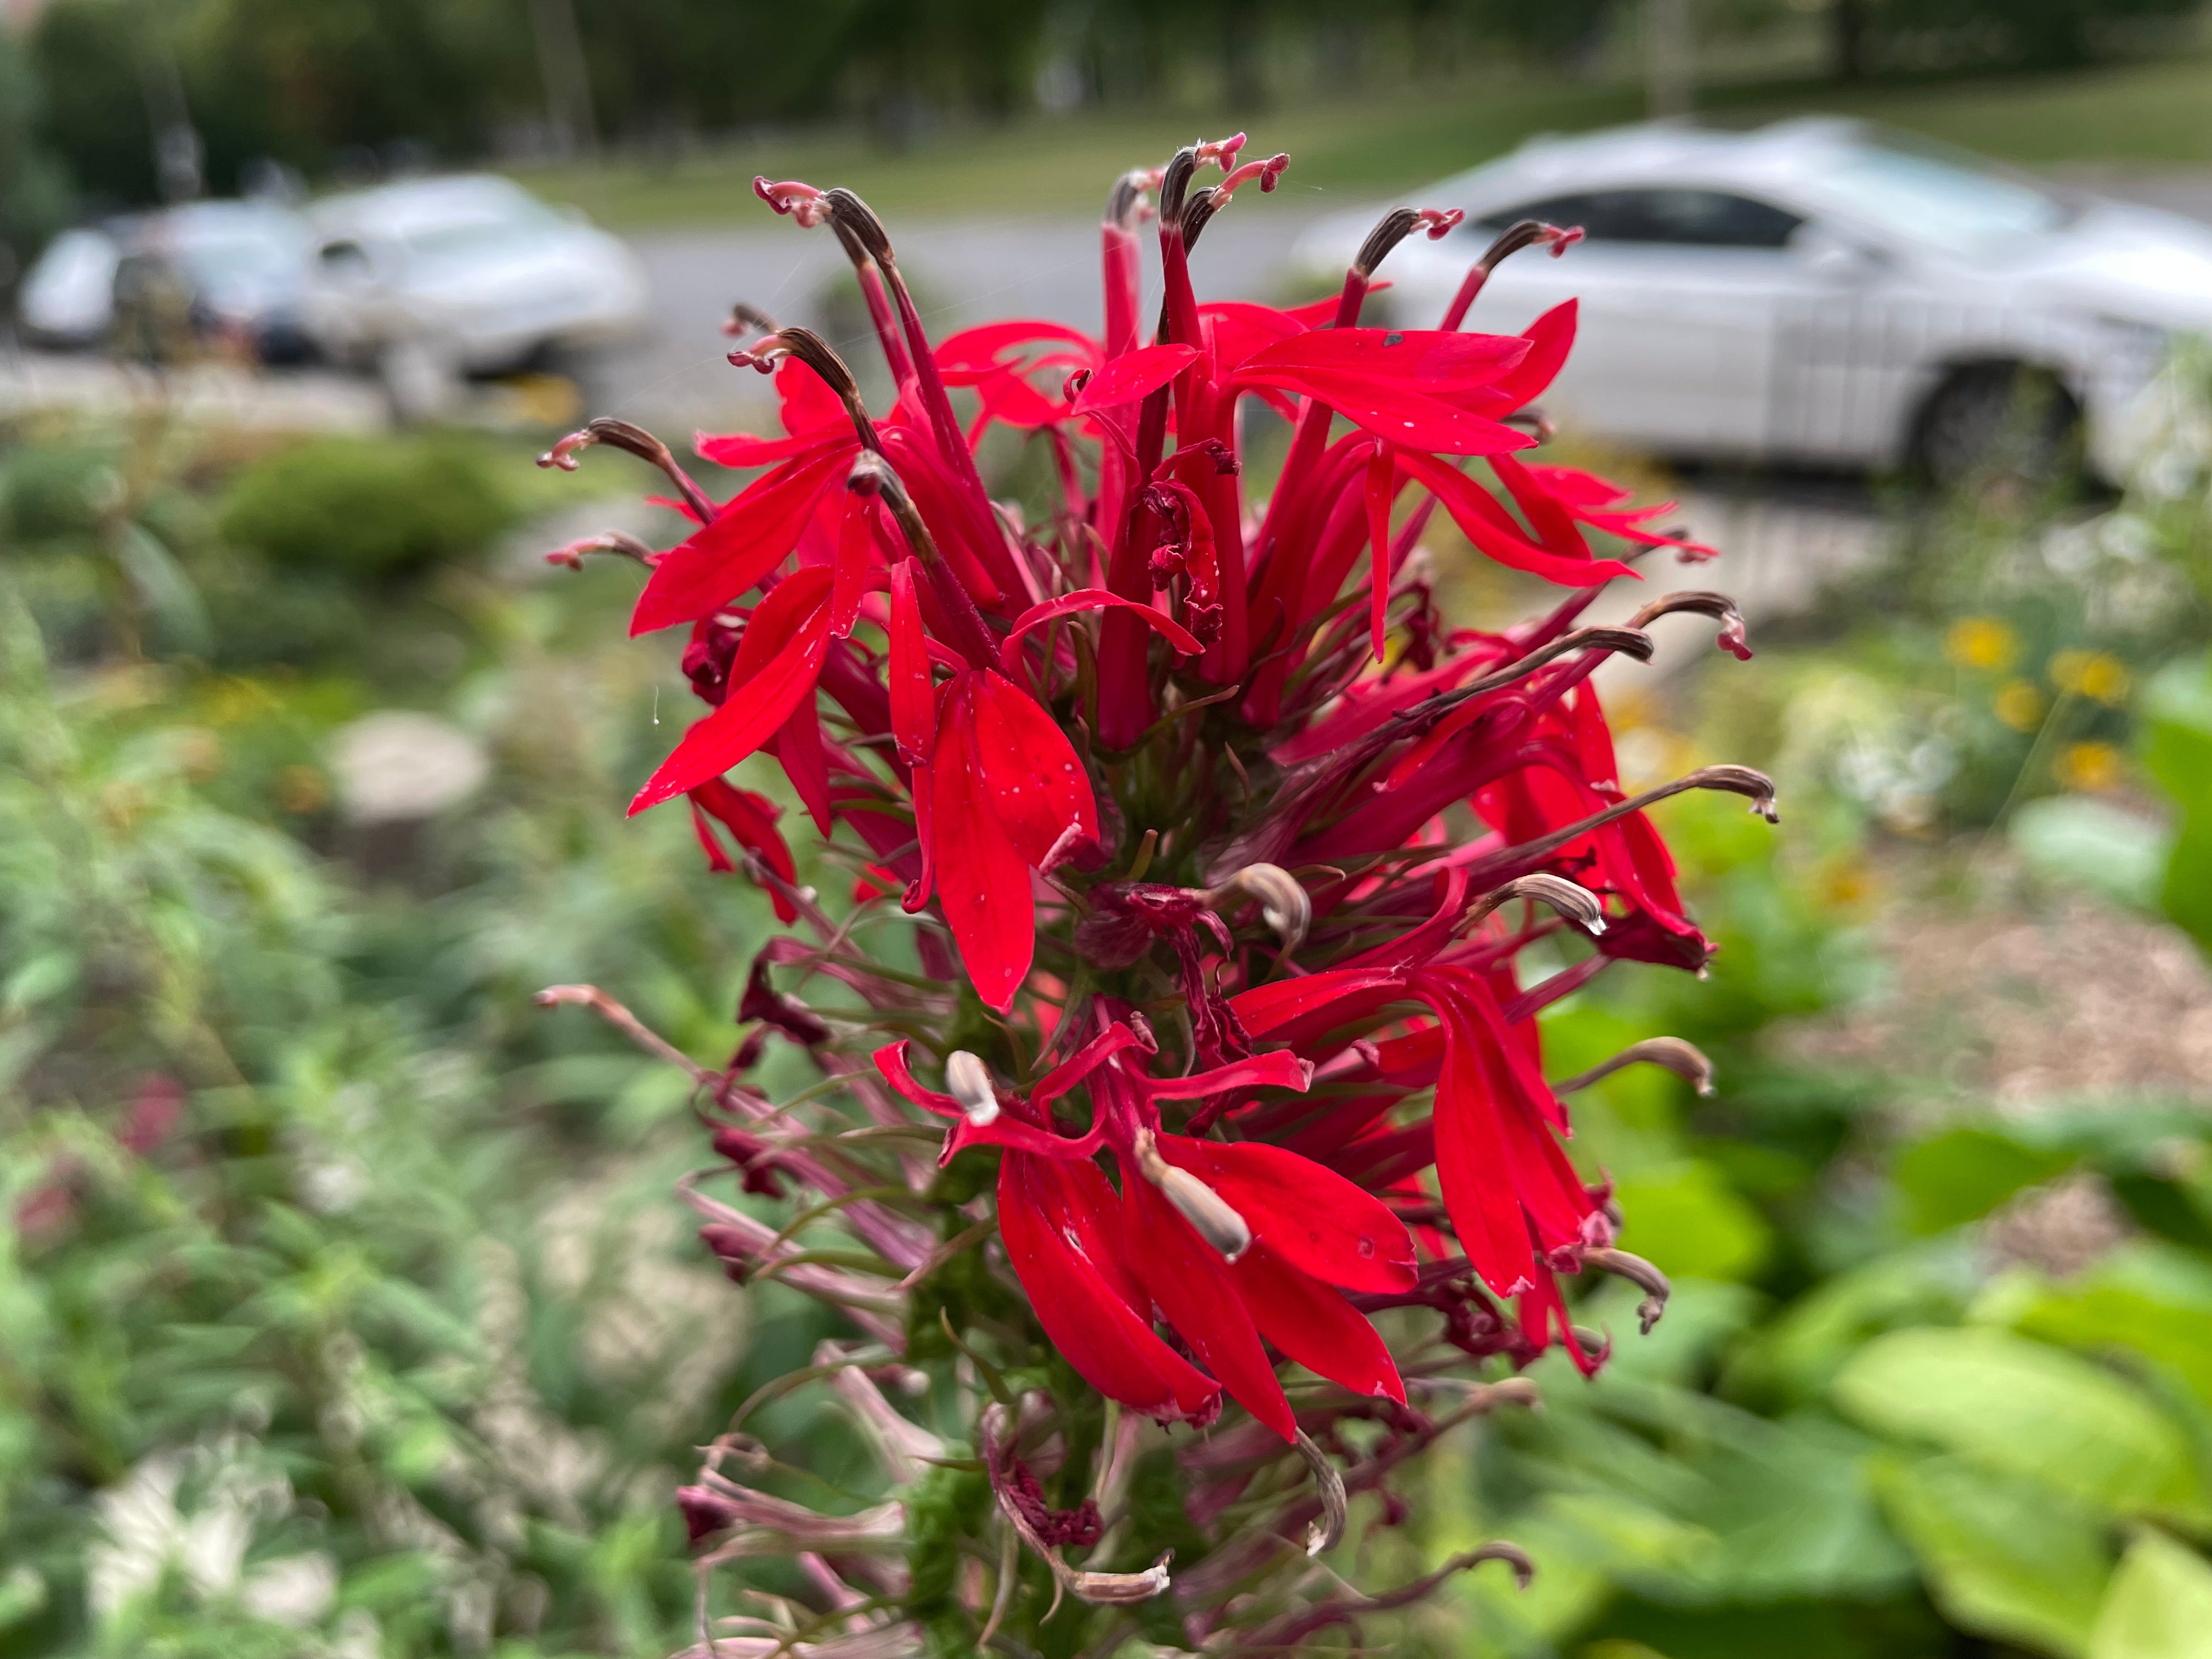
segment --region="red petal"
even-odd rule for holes
[[[1635,574],[1618,560],[1562,556],[1528,541],[1501,505],[1476,482],[1451,465],[1425,455],[1401,450],[1399,463],[1443,503],[1455,523],[1478,549],[1494,562],[1563,585],[1588,586]]]
[[[857,446],[857,442],[830,447],[787,464],[756,481],[655,565],[634,611],[629,630],[633,635],[704,617],[755,586],[793,551],[826,489]]]
[[[890,574],[888,681],[892,726],[901,756],[911,764],[927,763],[934,750],[937,720],[931,672],[915,586],[919,570],[916,561],[908,557],[893,565]]]
[[[1448,454],[1490,454],[1533,447],[1534,436],[1468,411],[1413,387],[1322,370],[1255,372],[1248,366],[1238,380],[1275,386],[1317,399],[1374,434],[1406,447]]]
[[[1364,489],[1370,545],[1370,646],[1373,659],[1380,662],[1384,657],[1390,580],[1390,516],[1397,489],[1395,460],[1390,445],[1377,443],[1366,465]]]
[[[1092,376],[1073,404],[1071,413],[1080,416],[1136,402],[1173,380],[1200,356],[1196,348],[1185,344],[1163,344],[1143,348],[1115,359]]]
[[[775,823],[780,810],[763,796],[738,788],[720,777],[708,780],[690,791],[696,830],[709,849],[710,868],[727,872],[736,867],[722,854],[704,820],[708,814],[723,823],[739,843],[752,852],[785,882],[796,886],[797,876],[793,854]],[[797,910],[784,892],[770,888],[770,897],[778,919],[787,924],[796,920]]]
[[[811,367],[798,358],[787,356],[777,368],[774,381],[779,399],[781,422],[787,432],[797,435],[817,434],[826,429],[850,431],[850,417],[843,401]]]
[[[1009,319],[973,327],[951,335],[937,346],[934,356],[949,384],[961,384],[957,376],[981,374],[1003,368],[1019,356],[1012,348],[1043,342],[1076,346],[1087,357],[1096,362],[1102,355],[1098,343],[1073,328],[1043,319]]]
[[[732,665],[731,690],[722,707],[692,726],[681,743],[629,805],[631,816],[720,775],[759,749],[786,721],[800,699],[812,696],[828,645],[828,571],[802,571],[786,580],[755,611]]]
[[[1571,298],[1540,315],[1522,335],[1530,344],[1528,353],[1492,386],[1479,406],[1493,413],[1521,408],[1547,389],[1566,362],[1575,337],[1579,302]]]
[[[1256,1142],[1224,1144],[1163,1133],[1157,1138],[1160,1153],[1166,1161],[1200,1177],[1243,1217],[1255,1237],[1291,1268],[1347,1289],[1377,1291],[1402,1290],[1415,1282],[1415,1257],[1411,1236],[1387,1206],[1338,1174],[1283,1148]]]
[[[1310,1063],[1284,1049],[1233,1061],[1220,1067],[1164,1080],[1146,1082],[1146,1093],[1153,1100],[1202,1098],[1239,1087],[1279,1087],[1303,1091],[1310,1086],[1314,1068]]]
[[[848,489],[840,520],[835,562],[831,628],[833,637],[848,637],[857,617],[860,599],[866,590],[872,541],[874,538],[874,499],[859,491]]]
[[[810,454],[841,441],[841,435],[835,428],[779,438],[770,438],[742,433],[721,434],[695,433],[694,449],[700,457],[716,465],[735,470],[769,465]]]
[[[1261,1335],[1291,1360],[1360,1395],[1381,1395],[1405,1403],[1405,1389],[1389,1351],[1368,1320],[1348,1304],[1338,1291],[1276,1259],[1266,1247],[1256,1243],[1231,1268],[1238,1289]]]
[[[1295,1437],[1296,1421],[1226,1261],[1200,1237],[1152,1186],[1125,1165],[1123,1183],[1127,1236],[1142,1245],[1133,1252],[1133,1265],[1145,1288],[1195,1356],[1242,1406],[1288,1442]]]
[[[1059,724],[1035,700],[998,673],[985,669],[962,678],[974,711],[974,757],[994,813],[1012,843],[1030,866],[1040,866],[1071,826],[1095,841],[1098,832],[1097,805],[1089,779]]]
[[[1504,1156],[1504,1129],[1475,1048],[1483,1037],[1466,1013],[1449,1000],[1439,1000],[1448,1038],[1435,1105],[1436,1162],[1443,1198],[1462,1248],[1485,1283],[1498,1295],[1513,1295],[1530,1283],[1532,1250],[1528,1229]]]
[[[821,732],[816,698],[810,696],[800,697],[779,730],[775,740],[775,755],[794,789],[824,839],[832,834],[831,805],[829,791],[829,760]]]
[[[1311,1036],[1373,1011],[1407,994],[1402,976],[1385,969],[1331,970],[1269,982],[1232,996],[1230,1004],[1252,1037],[1280,1034],[1294,1025]]]
[[[1007,585],[1018,580],[1000,527],[994,523],[978,524],[959,486],[947,472],[929,438],[899,425],[880,428],[884,450],[956,576],[980,606],[990,611],[1000,608]]]
[[[1139,1045],[1142,1041],[1129,1026],[1117,1019],[1103,1032],[1068,1059],[1038,1079],[1028,1094],[1032,1104],[1041,1108],[1073,1089],[1099,1066],[1126,1048]]]
[[[1529,470],[1512,457],[1501,455],[1487,458],[1492,469],[1536,533],[1539,544],[1547,551],[1565,558],[1588,559],[1590,556],[1589,547],[1577,528],[1571,513],[1542,485]]]
[[[1148,1298],[1124,1260],[1121,1219],[1112,1188],[1096,1164],[1007,1152],[1002,1157],[997,1195],[1000,1231],[1009,1260],[1049,1339],[1074,1368],[1106,1395],[1160,1420],[1209,1420],[1218,1410],[1219,1388],[1174,1352],[1150,1328]]]
[[[971,981],[986,1006],[1006,1013],[1030,966],[1035,945],[1035,913],[1029,861],[1002,826],[1000,797],[988,783],[979,739],[974,690],[988,671],[969,671],[949,686],[930,772],[929,847],[939,898]]]
[[[1292,336],[1255,352],[1244,367],[1246,374],[1271,380],[1281,374],[1304,375],[1318,373],[1348,376],[1434,394],[1491,385],[1528,355],[1531,343],[1522,337],[1433,330],[1316,329]]]
[[[939,1115],[962,1117],[965,1113],[956,1097],[925,1088],[913,1076],[906,1057],[911,1041],[902,1039],[877,1048],[871,1056],[876,1067],[893,1090],[908,1101]]]
[[[1179,653],[1188,656],[1201,654],[1204,646],[1180,625],[1149,605],[1125,598],[1103,589],[1085,587],[1025,610],[1017,620],[1001,647],[1001,665],[1009,676],[1017,672],[1020,642],[1030,631],[1060,617],[1094,609],[1117,608],[1131,612],[1167,640]]]
[[[1226,379],[1261,349],[1303,332],[1314,325],[1293,313],[1247,302],[1212,302],[1198,307],[1203,328],[1211,349],[1213,374]],[[1334,315],[1334,298],[1328,301],[1328,312],[1317,320],[1326,321]]]

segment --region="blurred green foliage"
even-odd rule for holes
[[[1638,8],[1590,0],[1530,6],[1507,0],[1314,0],[1274,7],[1142,0],[830,0],[802,9],[755,0],[50,0],[30,30],[30,57],[46,92],[36,131],[95,206],[143,205],[157,197],[144,76],[176,76],[204,142],[213,188],[231,191],[249,163],[271,157],[319,176],[432,155],[451,161],[482,155],[498,140],[562,155],[588,134],[549,132],[547,76],[565,85],[572,60],[588,87],[591,127],[667,167],[693,138],[838,116],[896,149],[922,142],[939,129],[1041,109],[1216,107],[1238,121],[1273,105],[1387,90],[1503,64],[1567,79],[1632,68],[1640,37]],[[1708,0],[1695,9],[1697,27],[1739,77],[1765,52],[1782,73],[1802,76],[1809,58],[1863,74],[2081,64],[2106,56],[2148,56],[2186,38],[2191,0]],[[1598,118],[1634,112],[1629,99]]]
[[[480,551],[513,520],[514,504],[479,443],[458,434],[430,434],[402,438],[325,437],[293,446],[240,469],[226,489],[216,514],[219,530],[230,543],[283,570],[319,569],[350,581],[404,574]]]

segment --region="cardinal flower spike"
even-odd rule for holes
[[[1465,327],[1499,261],[1569,252],[1578,232],[1530,222],[1493,238],[1434,210],[1385,214],[1331,299],[1297,308],[1198,300],[1191,266],[1218,214],[1261,212],[1288,158],[1243,161],[1241,134],[1115,179],[1103,214],[1099,331],[1023,319],[931,337],[884,224],[850,191],[760,179],[761,201],[848,255],[890,386],[882,401],[823,337],[738,305],[732,362],[772,376],[781,430],[700,436],[702,459],[755,476],[716,501],[649,433],[602,421],[553,448],[550,465],[612,444],[659,470],[683,528],[669,546],[594,541],[644,566],[631,632],[670,632],[704,711],[641,781],[630,811],[688,810],[708,868],[757,884],[787,932],[758,945],[728,1064],[700,1066],[592,988],[556,988],[686,1071],[717,1162],[681,1184],[728,1273],[817,1297],[839,1328],[805,1366],[748,1401],[680,1497],[702,1572],[748,1556],[789,1557],[799,1595],[717,1618],[703,1578],[700,1654],[1028,1652],[1054,1620],[1053,1651],[1107,1652],[1139,1630],[1177,1647],[1270,1650],[1427,1592],[1443,1574],[1360,1598],[1302,1565],[1364,1515],[1393,1516],[1396,1472],[1468,1417],[1532,1396],[1517,1371],[1555,1348],[1586,1376],[1606,1362],[1609,1337],[1574,1322],[1571,1285],[1595,1273],[1632,1279],[1646,1328],[1665,1307],[1663,1267],[1629,1254],[1603,1174],[1574,1158],[1566,1097],[1625,1064],[1656,1063],[1711,1089],[1710,1068],[1686,1043],[1654,1039],[1577,1078],[1547,1081],[1538,1015],[1622,962],[1697,972],[1710,957],[1649,809],[1684,789],[1734,791],[1771,819],[1771,786],[1747,768],[1709,767],[1637,795],[1623,789],[1595,671],[1651,655],[1650,626],[1716,623],[1722,649],[1750,655],[1736,608],[1709,589],[1656,593],[1623,625],[1583,623],[1601,592],[1712,550],[1651,526],[1668,513],[1590,473],[1540,460],[1543,398],[1574,344],[1571,301],[1505,335]],[[811,1509],[746,1428],[760,1405],[808,1386],[839,1401],[878,1464],[876,1507]],[[1543,613],[1497,633],[1456,624],[1439,610],[1427,538],[1446,520],[1470,552],[1556,589]],[[1436,327],[1364,321],[1393,248],[1414,234],[1465,241],[1468,281]],[[747,1080],[771,1043],[795,1048],[820,1080],[779,1106]],[[1049,494],[1019,507],[994,491],[985,452],[1035,454]],[[1279,472],[1247,463],[1264,423],[1288,428]]]

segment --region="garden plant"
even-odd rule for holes
[[[1704,1057],[1679,1039],[1644,1040],[1575,1077],[1547,1076],[1535,1015],[1620,963],[1701,973],[1710,954],[1645,809],[1689,790],[1733,792],[1771,821],[1773,788],[1749,768],[1713,765],[1627,795],[1593,676],[1609,659],[1648,659],[1660,618],[1688,612],[1747,659],[1741,617],[1720,593],[1662,589],[1620,626],[1582,622],[1597,596],[1654,556],[1710,556],[1599,477],[1527,459],[1550,431],[1536,405],[1573,343],[1571,303],[1510,337],[1465,326],[1498,261],[1565,252],[1579,233],[1528,221],[1490,241],[1427,210],[1384,214],[1331,299],[1297,309],[1196,301],[1189,264],[1208,224],[1242,192],[1272,191],[1288,158],[1243,161],[1241,134],[1116,180],[1102,224],[1102,332],[1017,320],[929,339],[878,218],[850,191],[757,181],[773,210],[836,235],[853,264],[896,394],[872,412],[852,368],[820,337],[738,307],[732,362],[775,375],[784,433],[702,438],[704,459],[769,471],[718,504],[641,428],[600,419],[555,446],[545,465],[607,444],[660,467],[692,528],[665,553],[613,535],[558,551],[623,553],[647,568],[631,631],[688,629],[684,671],[708,706],[630,806],[690,811],[708,865],[760,883],[792,931],[760,951],[738,1016],[750,1030],[719,1069],[684,1056],[596,986],[553,986],[541,1001],[587,1006],[689,1073],[719,1162],[682,1184],[732,1278],[781,1281],[836,1307],[850,1330],[742,1407],[680,1498],[703,1574],[696,1654],[1112,1653],[1129,1641],[1273,1653],[1420,1597],[1486,1559],[1531,1571],[1512,1545],[1474,1547],[1407,1581],[1358,1588],[1315,1562],[1344,1541],[1352,1498],[1389,1525],[1414,1460],[1466,1419],[1534,1398],[1510,1372],[1557,1346],[1594,1374],[1615,1339],[1577,1323],[1568,1286],[1607,1273],[1634,1281],[1648,1332],[1668,1297],[1663,1269],[1617,1246],[1624,1220],[1603,1173],[1570,1161],[1568,1097],[1624,1066],[1649,1062],[1707,1085]],[[880,1503],[813,1507],[763,1488],[775,1461],[746,1428],[757,1404],[826,1377],[847,1400],[879,1460]],[[1438,507],[1481,556],[1560,590],[1547,613],[1493,634],[1440,615],[1422,538]],[[1394,246],[1410,235],[1468,237],[1468,279],[1435,327],[1363,327],[1361,309]],[[1048,450],[1054,490],[1036,524],[987,493],[975,447],[1000,425]],[[726,775],[760,752],[777,761],[843,891],[805,885],[773,803]],[[803,1567],[805,1591],[716,1621],[707,1614],[714,1567],[767,1554]],[[804,1048],[820,1080],[780,1103],[747,1079],[769,1043]],[[1267,409],[1292,434],[1271,489],[1246,470],[1246,426]],[[1156,321],[1139,313],[1152,223],[1164,296]],[[792,1200],[778,1225],[744,1195]]]

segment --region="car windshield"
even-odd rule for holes
[[[410,255],[428,263],[453,262],[474,263],[558,228],[564,223],[558,215],[536,200],[519,193],[511,198],[482,198],[470,204],[471,210],[420,222],[406,229],[402,239]]]
[[[1820,188],[1832,206],[1901,238],[1932,243],[1955,253],[1969,253],[2000,242],[2047,234],[2062,228],[2071,216],[2066,204],[2027,183],[1936,156],[1887,146],[1864,145],[1843,149],[1823,172]]]
[[[249,234],[189,239],[179,247],[179,258],[198,278],[212,283],[275,286],[300,280],[304,272],[304,250],[299,243],[268,236]]]

